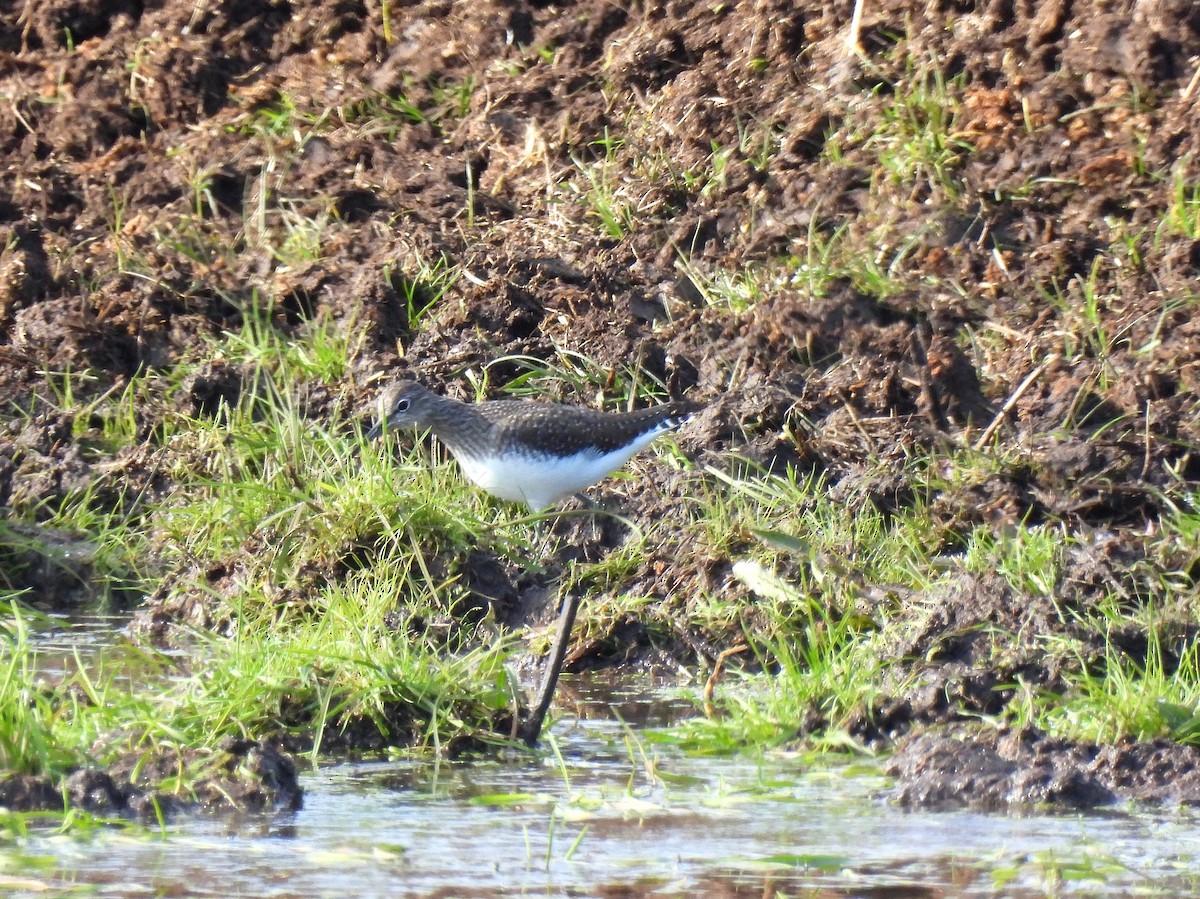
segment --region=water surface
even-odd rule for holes
[[[776,895],[817,891],[824,895],[1128,895],[1131,891],[1176,895],[1200,888],[1200,819],[1185,811],[1017,816],[906,812],[886,802],[887,780],[861,761],[832,763],[777,752],[758,757],[696,758],[648,738],[645,728],[669,726],[692,709],[637,686],[623,692],[576,682],[564,694],[567,701],[544,755],[435,763],[411,760],[334,763],[303,775],[306,802],[298,812],[263,818],[178,820],[163,831],[106,829],[79,836],[37,836],[0,843],[0,886],[20,895],[62,894],[314,897],[319,896],[449,896]]]

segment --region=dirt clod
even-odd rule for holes
[[[939,808],[967,806],[985,809],[1055,805],[1083,808],[1131,801],[1171,805],[1200,803],[1200,777],[1197,773],[1200,750],[1162,739],[1143,743],[1127,741],[1104,747],[1052,738],[1034,731],[977,731],[955,729],[923,732],[901,742],[886,770],[898,778],[896,800],[904,805]]]

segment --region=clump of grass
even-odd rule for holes
[[[742,674],[733,687],[722,691],[718,714],[710,724],[708,740],[736,745],[774,743],[796,737],[801,721],[821,720],[822,726],[808,737],[830,745],[841,743],[840,726],[849,713],[870,706],[877,693],[885,664],[875,649],[875,624],[852,608],[830,604],[827,595],[818,592],[806,594],[756,561],[743,560],[734,566],[734,574],[766,608],[759,614],[758,638],[749,640],[752,656],[765,673],[753,675]]]
[[[868,505],[831,501],[821,478],[744,472],[733,474],[709,468],[706,480],[696,485],[692,524],[683,539],[699,559],[729,559],[731,576],[746,591],[708,588],[685,598],[641,604],[637,611],[647,626],[702,645],[745,648],[721,658],[726,672],[706,701],[710,717],[686,723],[675,736],[696,751],[729,751],[739,747],[792,741],[802,733],[805,742],[827,747],[852,746],[845,725],[863,720],[886,697],[903,696],[923,671],[923,663],[898,653],[924,625],[925,597],[937,596],[940,585],[960,584],[964,573],[997,574],[1007,582],[1016,601],[1023,596],[1057,605],[1074,554],[1083,551],[1065,523],[1052,521],[1013,528],[974,524],[958,535],[937,527],[919,499],[886,514]],[[1062,634],[995,633],[998,642],[1040,640],[1059,677],[1054,692],[1038,692],[1020,684],[1004,687],[1007,703],[1000,720],[1031,724],[1072,739],[1110,741],[1127,736],[1200,742],[1200,659],[1195,644],[1173,639],[1171,653],[1159,649],[1164,626],[1150,610],[1163,603],[1179,610],[1178,579],[1154,580],[1150,564],[1124,574],[1132,593],[1105,601],[1077,595],[1058,612],[1065,625]],[[968,483],[1005,464],[1003,460],[967,452],[955,454],[953,466],[940,456],[907,461],[904,474],[915,496],[932,495],[958,481]],[[1181,511],[1150,543],[1176,558],[1194,558],[1196,527],[1190,513]],[[1113,649],[1097,662],[1089,634],[1110,642],[1113,630],[1134,628],[1149,636],[1144,659]],[[589,603],[590,609],[620,608],[603,595]],[[651,530],[646,542],[673,538]]]
[[[1164,737],[1194,745],[1200,745],[1200,645],[1193,643],[1185,647],[1177,659],[1169,659],[1156,629],[1150,629],[1145,659],[1134,659],[1110,645],[1102,663],[1095,665],[1081,660],[1077,672],[1070,677],[1071,690],[1063,695],[1030,695],[1025,706],[1014,710],[1017,719],[1030,722],[1056,735],[1096,743],[1110,743],[1125,738],[1144,740]]]
[[[700,293],[709,306],[738,316],[748,311],[789,280],[790,274],[787,267],[782,266],[772,269],[761,266],[748,266],[733,272],[720,269],[707,274],[690,262],[681,261],[680,267]]]
[[[432,79],[425,85],[409,81],[404,92],[387,93],[370,92],[335,107],[323,106],[283,92],[272,102],[257,105],[240,115],[228,129],[270,143],[288,142],[301,149],[312,137],[329,134],[340,129],[351,129],[361,137],[393,141],[401,130],[417,125],[428,125],[444,132],[468,114],[477,85],[473,77],[469,76],[460,82]]]
[[[888,180],[886,185],[874,184],[873,189],[920,186],[926,189],[939,189],[951,198],[958,195],[958,187],[954,172],[974,147],[954,128],[961,106],[960,97],[965,86],[965,74],[948,80],[939,66],[920,68],[910,60],[904,77],[892,83],[881,81],[876,91],[877,103],[870,118],[850,117],[846,127],[832,132],[826,140],[825,155],[834,163],[848,159],[853,149],[856,158],[863,154],[874,162],[873,170]]]
[[[573,153],[571,157],[578,175],[556,185],[552,190],[552,200],[568,208],[580,208],[583,219],[592,222],[602,236],[614,240],[621,240],[656,221],[662,211],[672,205],[664,193],[670,185],[663,183],[663,179],[674,182],[676,173],[672,165],[639,143],[636,126],[628,123],[622,137],[611,134],[608,129],[583,151]]]
[[[228,338],[233,350],[275,359],[273,367],[259,366],[240,401],[221,422],[194,422],[191,435],[201,449],[192,472],[181,473],[181,491],[155,517],[155,536],[184,573],[222,565],[231,575],[217,586],[216,612],[235,639],[216,656],[231,655],[228,682],[204,700],[244,723],[248,717],[260,726],[286,715],[281,701],[306,710],[299,718],[320,730],[330,721],[367,717],[383,729],[391,716],[411,717],[421,738],[437,744],[463,732],[482,733],[502,710],[515,715],[513,689],[505,672],[506,644],[462,624],[451,639],[427,629],[428,622],[457,608],[469,597],[457,580],[456,565],[472,550],[519,556],[528,548],[492,526],[473,492],[415,458],[395,459],[384,444],[363,445],[357,411],[335,403],[320,421],[313,421],[295,401],[295,385],[330,370],[328,363],[315,367],[303,349],[321,343],[319,328],[307,340],[277,345],[279,334],[260,325]],[[214,589],[185,575],[168,589],[188,593]],[[330,358],[344,358],[352,340],[329,350]]]
[[[602,234],[613,239],[620,240],[633,232],[638,226],[638,205],[631,196],[627,185],[620,175],[621,169],[616,160],[623,141],[606,136],[599,144],[604,148],[604,156],[601,160],[593,162],[578,158],[573,160],[586,182],[586,188],[573,181],[572,186],[580,190],[581,198],[590,208],[588,215],[598,223]]]
[[[492,734],[499,718],[517,715],[515,690],[505,666],[510,651],[506,643],[466,628],[452,644],[420,623],[451,606],[462,593],[450,572],[437,574],[432,554],[480,544],[458,519],[422,492],[415,464],[403,469],[349,432],[315,427],[300,415],[272,375],[309,370],[286,359],[274,373],[262,369],[252,388],[221,422],[192,421],[186,430],[198,467],[180,476],[181,490],[154,514],[149,536],[164,558],[206,569],[222,562],[239,568],[239,575],[211,602],[232,636],[193,635],[205,663],[193,674],[169,677],[164,672],[133,688],[84,669],[58,686],[38,685],[36,652],[30,647],[19,611],[12,613],[16,628],[3,659],[4,677],[0,692],[7,715],[0,723],[3,762],[8,769],[57,775],[86,762],[105,763],[123,752],[162,747],[213,747],[224,735],[257,736],[287,730],[311,736],[315,753],[331,728],[368,720],[389,740],[432,746]],[[173,590],[204,592],[213,588],[176,579]],[[413,479],[398,492],[393,479],[407,475]]]
[[[31,429],[41,428],[39,416],[49,410],[54,419],[67,421],[75,446],[79,448],[80,471],[90,471],[91,477],[74,476],[58,490],[36,498],[21,490],[11,498],[0,524],[0,587],[8,587],[18,594],[50,589],[57,593],[69,593],[74,599],[104,604],[138,595],[152,575],[153,561],[139,527],[147,510],[145,486],[134,486],[108,463],[115,454],[165,433],[155,432],[146,409],[158,403],[149,378],[141,375],[115,381],[109,389],[98,393],[99,381],[91,372],[46,372],[45,389],[29,408],[17,411]]]
[[[867,147],[877,154],[881,166],[897,184],[911,184],[924,177],[931,186],[939,186],[954,196],[956,192],[952,172],[973,149],[969,143],[954,133],[954,122],[960,106],[958,98],[964,85],[965,75],[947,81],[938,67],[924,73],[914,73],[896,85],[882,112],[882,128],[868,139]]]
[[[192,673],[172,673],[167,659],[150,653],[141,660],[137,686],[76,659],[74,674],[54,684],[39,676],[38,656],[18,604],[11,604],[10,631],[0,650],[0,764],[4,770],[58,778],[83,765],[105,765],[126,754],[213,748],[226,736],[255,738],[288,732],[311,744],[314,763],[323,743],[340,728],[372,723],[383,739],[415,748],[436,749],[463,739],[476,740],[494,735],[497,718],[516,713],[515,689],[505,666],[508,650],[504,645],[480,645],[449,654],[431,639],[393,631],[386,625],[397,581],[364,577],[322,596],[323,617],[255,608],[238,617],[231,640],[197,633],[197,656],[202,651],[205,662]]]
[[[239,330],[225,332],[220,338],[210,342],[207,357],[225,362],[248,365],[253,371],[252,383],[265,386],[269,380],[276,390],[293,391],[312,381],[332,385],[340,382],[361,350],[365,337],[363,330],[352,322],[339,322],[322,315],[304,320],[294,333],[282,327],[278,320],[282,315],[271,298],[252,292],[245,302],[230,301],[241,313]],[[183,365],[167,379],[179,383],[183,374],[194,367],[194,363]],[[251,406],[259,405],[260,399],[252,389],[248,401]],[[204,427],[204,422],[192,422],[189,426]]]
[[[753,120],[748,123],[740,120],[737,125],[738,141],[738,152],[758,172],[766,172],[778,152],[785,131],[781,126],[772,123]]]
[[[972,531],[962,561],[966,570],[979,574],[996,573],[1005,579],[1019,595],[1053,597],[1059,584],[1064,555],[1069,541],[1064,528],[1060,526],[1039,525],[1017,529],[997,531],[979,526]]]
[[[516,715],[516,691],[505,666],[510,650],[503,642],[463,644],[450,653],[437,637],[413,627],[398,628],[392,623],[398,598],[412,585],[407,571],[391,565],[384,574],[363,573],[323,588],[308,608],[297,602],[280,607],[249,591],[237,598],[232,639],[205,636],[205,672],[180,681],[167,696],[172,729],[184,729],[187,745],[211,745],[225,735],[254,736],[286,730],[311,739],[314,758],[333,729],[369,720],[385,740],[407,746],[437,748],[460,740],[494,736],[498,717]]]
[[[1185,177],[1183,165],[1177,165],[1171,179],[1172,190],[1170,204],[1163,221],[1167,231],[1193,240],[1200,236],[1200,184],[1188,181]]]
[[[427,316],[440,302],[453,287],[462,273],[461,268],[454,266],[446,255],[442,254],[436,260],[430,261],[418,255],[412,269],[398,272],[389,267],[384,269],[384,279],[388,286],[397,291],[404,302],[407,328],[415,332]]]
[[[19,603],[9,600],[6,625],[0,637],[0,770],[29,774],[60,774],[78,764],[83,757],[81,740],[65,737],[64,717],[61,713],[62,695],[38,683],[35,657],[30,647],[28,625]]]

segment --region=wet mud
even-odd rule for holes
[[[10,773],[0,776],[0,805],[13,811],[59,811],[73,807],[101,817],[130,818],[151,823],[180,812],[226,814],[235,812],[262,813],[299,809],[303,797],[293,759],[270,742],[226,739],[212,752],[186,749],[176,753],[161,751],[148,758],[146,753],[130,753],[105,769],[87,768],[75,771],[59,783],[40,776]],[[186,788],[173,792],[164,790],[161,785],[179,777],[186,770],[194,774]]]
[[[894,797],[902,805],[931,808],[970,807],[995,810],[1055,806],[1085,808],[1127,802],[1161,805],[1197,805],[1200,801],[1200,750],[1164,739],[1143,742],[1125,741],[1103,747],[1054,738],[1032,730],[982,731],[953,728],[917,733],[903,740],[885,768],[900,782]]]

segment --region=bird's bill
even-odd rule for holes
[[[395,424],[388,412],[388,408],[381,402],[378,409],[378,416],[376,422],[365,435],[365,439],[369,441],[377,439],[393,428]]]
[[[369,441],[374,440],[382,436],[395,427],[393,420],[385,414],[380,416],[376,422],[366,434],[365,439]]]
[[[403,430],[405,426],[402,420],[406,417],[402,414],[391,416],[381,415],[365,436],[366,440],[370,441],[378,438],[393,430],[399,429]]]

